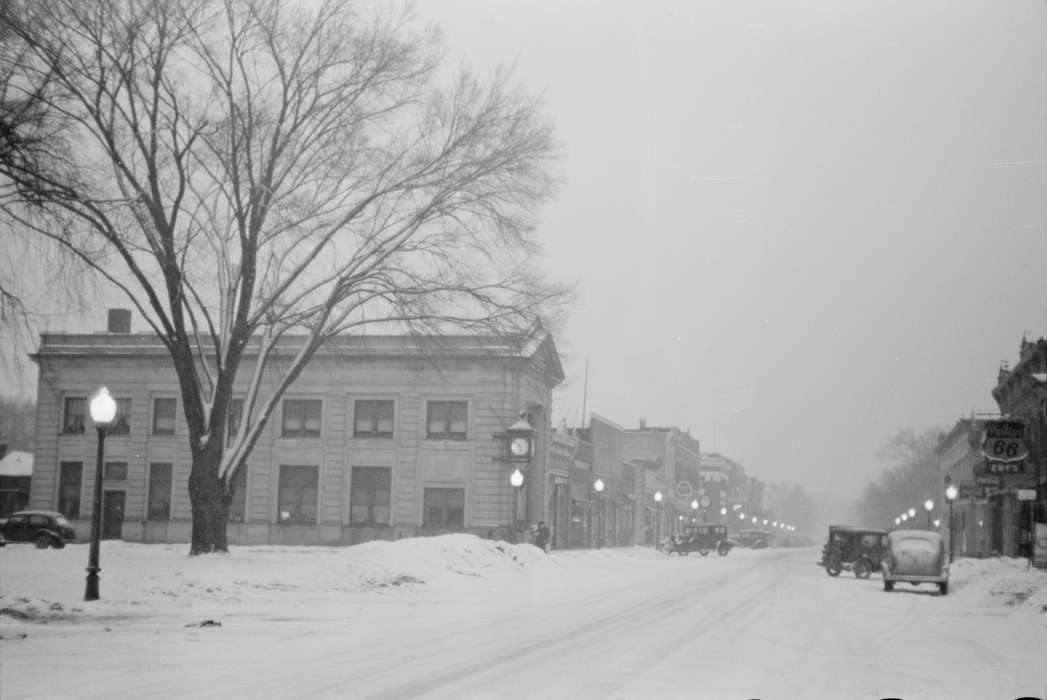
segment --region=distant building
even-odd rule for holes
[[[1005,362],[998,371],[997,384],[992,393],[1002,415],[1026,422],[1030,452],[1025,462],[1025,473],[1005,476],[1001,490],[990,498],[990,508],[994,523],[994,534],[999,533],[998,539],[994,539],[994,548],[1008,555],[1027,555],[1033,539],[1033,532],[1030,528],[1031,520],[1042,524],[1047,522],[1047,422],[1047,339],[1041,338],[1034,342],[1021,339],[1018,362],[1011,368]],[[1036,500],[1018,500],[1017,495],[1019,489],[1024,490],[1036,489]]]
[[[995,495],[996,490],[981,483],[976,471],[984,461],[981,449],[985,418],[960,418],[950,431],[941,434],[936,449],[939,467],[939,482],[942,486],[941,495],[935,504],[937,512],[941,514],[938,527],[947,540],[951,536],[956,538],[951,547],[956,556],[988,556],[993,550],[1002,551],[1002,535],[998,523],[994,524],[989,509],[987,495]],[[950,534],[949,516],[950,507],[944,495],[946,483],[956,486],[958,494],[952,505],[952,515],[953,521]]]
[[[283,398],[237,479],[227,532],[230,544],[350,544],[367,540],[452,532],[507,537],[516,519],[526,525],[550,519],[550,509],[566,499],[565,469],[550,470],[550,454],[559,454],[550,423],[552,389],[565,378],[552,335],[538,327],[528,334],[509,338],[454,336],[425,341],[406,336],[368,336],[334,339],[321,348]],[[35,469],[30,494],[31,506],[62,511],[85,538],[90,526],[97,439],[88,418],[87,399],[101,385],[106,385],[117,401],[117,419],[105,443],[103,536],[146,542],[188,542],[192,526],[187,481],[191,464],[179,388],[168,353],[156,337],[119,326],[101,334],[43,334],[33,359],[39,366]],[[536,430],[533,458],[523,465],[510,462],[506,429],[523,415]],[[276,365],[263,381],[275,382],[281,358],[296,350],[291,344],[277,350]],[[525,478],[520,488],[513,488],[508,477],[517,466]],[[241,376],[246,383],[254,359],[247,356]]]

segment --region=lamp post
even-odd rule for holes
[[[603,539],[603,517],[601,495],[604,489],[605,485],[602,478],[597,478],[593,485],[596,496],[597,522],[596,534],[597,548],[602,547]]]
[[[660,538],[660,512],[663,495],[660,491],[656,491],[653,496],[656,504],[656,535],[654,544],[655,548],[659,548]]]
[[[691,501],[692,513],[692,523],[696,523],[697,521],[696,517],[698,508],[699,507],[699,503],[697,499]]]
[[[510,477],[510,485],[514,488],[513,495],[513,516],[511,529],[514,544],[518,539],[518,507],[520,491],[524,481],[524,477],[519,468],[515,468]]]
[[[915,518],[916,512],[915,508],[911,508],[908,510],[908,514],[909,518]]]
[[[98,440],[89,551],[84,601],[99,600],[99,568],[103,474],[104,442],[109,424],[115,416],[117,404],[103,385],[90,400],[89,409],[91,417],[96,427]]]
[[[924,503],[924,507],[926,511],[927,515],[927,529],[930,530],[931,528],[931,515],[933,508],[934,504],[932,499],[927,499]]]
[[[950,484],[946,489],[945,493],[949,506],[949,560],[951,564],[954,559],[954,536],[953,527],[954,523],[953,512],[953,503],[958,493],[956,486]]]

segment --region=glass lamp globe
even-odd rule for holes
[[[97,424],[104,425],[109,423],[114,419],[116,412],[116,403],[105,386],[103,386],[91,397],[90,402],[89,409],[92,420]]]

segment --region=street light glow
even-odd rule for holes
[[[654,494],[654,499],[656,503],[660,503],[662,501],[663,495],[660,491],[656,491]]]
[[[510,477],[510,482],[513,487],[520,487],[523,483],[524,479],[523,475],[518,468],[513,471]]]
[[[934,504],[932,499],[927,499],[924,503],[924,507],[929,513],[933,508]]]
[[[910,518],[915,517],[916,513],[916,512],[915,508],[911,508],[907,511]]]
[[[958,493],[957,489],[954,485],[950,485],[945,491],[946,497],[949,501],[953,501],[957,497]]]
[[[111,422],[115,416],[116,412],[116,403],[104,385],[99,388],[90,401],[90,414],[92,419],[96,424],[105,425]]]

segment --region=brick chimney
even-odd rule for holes
[[[108,310],[108,322],[107,331],[110,333],[129,334],[131,331],[131,311],[128,309],[120,309],[114,308]]]

